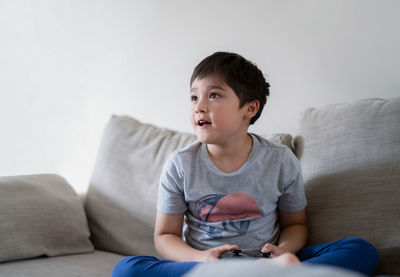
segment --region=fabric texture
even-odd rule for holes
[[[85,203],[85,207],[92,236],[91,238],[96,248],[126,255],[158,255],[154,247],[153,234],[156,211],[156,205],[159,177],[164,163],[169,155],[178,148],[185,146],[195,140],[195,136],[190,134],[184,134],[142,123],[128,116],[112,116],[105,128],[94,170],[91,179]]]
[[[9,261],[40,256],[54,256],[92,252],[94,248],[89,239],[90,234],[82,203],[72,187],[60,176],[48,174],[0,177],[0,262]]]
[[[101,143],[85,202],[85,207],[92,236],[91,238],[96,248],[126,255],[145,255],[158,256],[153,244],[153,236],[159,180],[162,169],[167,159],[175,150],[185,147],[196,140],[195,135],[178,132],[142,123],[128,116],[121,116],[113,115],[106,126]],[[267,136],[275,141],[290,142],[287,146],[291,147],[290,136],[282,134],[272,134]]]
[[[289,212],[296,212],[305,208],[306,202],[304,191],[304,186],[299,163],[295,156],[287,147],[273,143],[252,133],[253,147],[246,162],[237,171],[230,173],[222,172],[212,161],[204,144],[197,141],[187,147],[173,153],[164,167],[160,182],[158,202],[158,210],[163,213],[170,214],[185,213],[186,227],[184,232],[187,243],[196,249],[203,250],[215,247],[225,243],[238,245],[245,254],[258,256],[263,245],[268,242],[277,243],[279,235],[279,226],[277,208]]]
[[[0,276],[9,277],[42,277],[46,276],[67,277],[91,277],[110,276],[114,267],[123,256],[116,254],[95,250],[96,251],[86,254],[67,255],[56,257],[44,257],[8,262],[0,263]]]
[[[358,272],[369,276],[373,276],[378,262],[378,255],[375,248],[368,242],[362,239],[355,237],[347,238],[333,242],[305,247],[296,254],[302,263],[302,264],[325,265],[333,266]]]
[[[163,259],[159,259],[155,257],[151,256],[129,256],[122,259],[114,268],[112,273],[112,277],[131,277],[135,276],[146,277],[180,277],[198,265],[198,262],[174,262],[169,260]]]
[[[358,236],[372,243],[378,251],[380,258],[378,273],[395,274],[400,274],[400,150],[400,98],[386,100],[380,99],[369,99],[357,101],[352,103],[331,105],[317,109],[313,108],[306,110],[301,119],[299,132],[295,140],[296,153],[300,160],[303,173],[308,204],[307,210],[309,230],[309,245],[319,244],[340,239],[345,237]]]

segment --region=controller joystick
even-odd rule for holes
[[[260,257],[266,258],[270,258],[271,257],[271,253],[269,252],[265,253],[261,252],[260,255]]]
[[[233,249],[231,252],[232,256],[238,257],[242,251],[239,249]]]

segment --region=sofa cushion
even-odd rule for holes
[[[0,262],[35,257],[43,255],[50,256],[90,252],[94,249],[89,239],[90,235],[82,203],[72,187],[60,176],[49,174],[42,174],[38,175],[30,175],[6,177],[0,177]]]
[[[307,210],[310,231],[309,244],[318,244],[352,236],[362,237],[370,242],[377,248],[380,258],[378,272],[400,274],[400,136],[400,98],[387,100],[381,99],[366,99],[347,104],[341,104],[331,105],[317,109],[313,108],[306,110],[301,119],[299,132],[295,140],[296,153],[300,159],[305,183],[305,189],[309,204]]]
[[[156,212],[156,207],[159,179],[164,164],[172,152],[187,145],[196,139],[195,135],[182,133],[142,123],[128,116],[117,116],[112,116],[105,129],[95,166],[90,183],[85,204],[87,214],[93,242],[96,248],[126,255],[149,255],[158,256],[155,250],[153,242],[153,235]],[[278,143],[287,143],[291,148],[291,137],[283,134],[274,134],[267,137]]]
[[[156,205],[158,189],[158,180],[164,163],[170,154],[176,149],[185,146],[196,139],[192,134],[184,134],[142,123],[130,117],[113,115],[107,125],[103,136],[85,202],[85,207],[92,236],[91,238],[96,248],[110,251],[127,255],[157,255],[153,245],[153,231],[156,212]]]
[[[24,276],[35,277],[51,276],[62,277],[89,277],[110,276],[116,263],[123,258],[123,256],[107,252],[97,250],[87,254],[68,255],[55,257],[42,257],[24,260],[15,261],[11,262],[7,262],[0,264],[0,276],[11,277],[20,277]]]

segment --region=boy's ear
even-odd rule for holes
[[[258,100],[254,100],[246,104],[245,119],[250,119],[256,115],[259,109],[260,105]]]

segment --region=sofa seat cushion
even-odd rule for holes
[[[69,254],[87,253],[95,250],[89,239],[90,235],[86,218],[82,203],[79,197],[65,179],[59,176],[51,174],[39,174],[37,175],[29,175],[5,177],[0,177],[0,262],[42,256],[55,256]]]
[[[149,255],[158,256],[153,244],[153,235],[156,212],[156,206],[159,180],[163,166],[172,152],[187,145],[196,140],[195,135],[179,132],[142,123],[128,116],[119,116],[113,115],[109,121],[104,132],[85,202],[85,207],[90,227],[93,242],[96,248],[126,255]],[[275,142],[285,144],[291,148],[291,136],[282,134],[271,134],[267,138]]]
[[[310,233],[309,238],[309,244],[318,244],[354,236],[361,237],[369,241],[377,248],[380,258],[378,273],[400,274],[400,120],[400,98],[390,99],[369,99],[357,101],[352,103],[331,105],[317,109],[311,108],[305,111],[301,120],[299,132],[295,140],[296,155],[300,158],[305,184],[305,189],[308,202],[307,213]]]
[[[115,265],[123,256],[107,252],[97,250],[87,254],[68,255],[55,257],[45,257],[0,263],[0,276],[15,277],[27,276],[32,277],[41,277],[45,276],[60,277],[89,277],[110,276]]]

